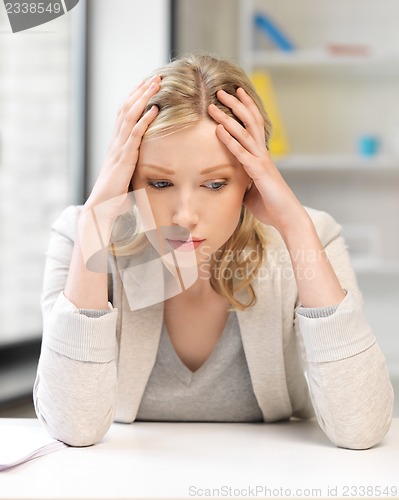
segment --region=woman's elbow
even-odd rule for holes
[[[381,442],[388,432],[392,421],[393,409],[393,392],[382,413],[371,415],[363,415],[357,419],[353,419],[351,423],[349,418],[345,425],[341,425],[339,429],[332,440],[338,447],[356,450],[364,450],[372,448]]]
[[[57,429],[52,432],[50,430],[50,435],[54,438],[58,440],[63,442],[69,446],[74,447],[87,447],[92,446],[96,444],[101,441],[105,434],[105,432],[100,434],[98,433],[91,433],[89,432],[81,433],[77,431],[71,432],[66,432],[62,430]]]
[[[52,437],[70,446],[77,447],[84,447],[93,445],[97,443],[102,439],[109,429],[113,422],[114,412],[113,408],[109,409],[101,415],[89,415],[70,408],[63,408],[62,411],[58,405],[44,404],[36,393],[34,395],[34,400],[36,415],[48,434]]]
[[[109,429],[111,423],[106,423],[99,427],[95,424],[90,425],[86,422],[81,424],[75,422],[73,423],[65,421],[63,422],[46,419],[38,413],[38,419],[51,437],[73,447],[87,447],[99,443]]]

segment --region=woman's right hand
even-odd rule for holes
[[[147,81],[143,81],[137,86],[133,90],[120,109],[110,145],[105,161],[92,191],[83,208],[82,214],[95,209],[97,219],[100,214],[102,222],[112,224],[116,217],[129,208],[128,190],[137,163],[141,141],[148,127],[155,118],[158,112],[158,108],[154,106],[141,117],[149,101],[159,90],[160,77],[156,75]]]

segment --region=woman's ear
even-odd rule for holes
[[[247,192],[251,189],[253,182],[252,178],[246,189],[246,193]]]

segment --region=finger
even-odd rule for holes
[[[144,86],[146,88],[147,88],[155,81],[159,83],[161,79],[162,78],[158,75],[153,75],[152,77],[145,80],[143,80],[132,90],[128,96],[127,101],[129,101],[135,92],[140,88]]]
[[[144,135],[149,126],[157,115],[159,110],[157,106],[153,105],[142,117],[133,128],[132,132],[128,140],[122,149],[122,162],[130,168],[129,174],[130,178],[129,185],[131,185],[138,158],[140,145]]]
[[[146,112],[133,128],[131,135],[125,144],[118,150],[118,163],[128,178],[129,185],[134,173],[138,157],[139,147],[144,134],[150,124],[155,118],[158,112],[157,106],[152,106],[151,109]]]
[[[147,85],[148,86],[150,81],[153,80],[154,77],[153,76],[151,80],[143,80],[135,87],[132,90],[129,94],[127,99],[128,99],[140,88],[145,85]]]
[[[140,96],[137,99],[133,104],[130,109],[125,115],[119,131],[119,139],[122,144],[125,144],[137,122],[142,115],[148,103],[153,96],[157,93],[159,89],[159,85],[157,82],[153,82],[149,88]]]
[[[150,86],[154,81],[160,82],[160,78],[158,75],[154,75],[153,77],[147,80],[144,80],[137,85],[131,92],[119,110],[116,122],[115,129],[115,135],[118,135],[123,122],[126,115],[129,111],[138,98],[144,94],[144,93]]]
[[[211,104],[208,109],[210,115],[219,123],[237,140],[241,143],[241,145],[251,153],[255,155],[259,154],[260,151],[255,139],[251,136],[249,132],[243,127],[233,118],[229,116],[223,111],[213,104]]]
[[[263,159],[256,157],[249,152],[233,137],[224,128],[221,124],[217,126],[216,132],[221,141],[224,143],[229,150],[238,160],[242,165],[247,174],[252,178],[254,182],[258,184],[264,182],[264,170],[260,168],[263,161]],[[274,167],[273,163],[270,164]],[[253,184],[251,188],[252,191]]]
[[[249,175],[252,177],[245,166],[253,163],[254,156],[245,148],[226,130],[222,124],[219,124],[216,129],[216,132],[219,138],[226,146],[229,150],[238,160],[243,166]]]
[[[148,81],[144,80],[142,80],[139,84],[135,86],[131,92],[129,93],[128,98],[135,92],[144,85],[148,83]]]
[[[160,78],[158,75],[154,75],[153,77],[147,80],[144,80],[137,85],[131,92],[128,97],[124,102],[119,111],[118,114],[114,131],[116,136],[118,134],[123,123],[125,117],[139,97],[141,97],[150,86],[154,82],[160,83]]]
[[[117,135],[123,122],[124,117],[131,107],[135,96],[137,99],[137,95],[141,95],[149,86],[151,84],[147,81],[143,80],[132,90],[119,109],[117,115],[114,131],[114,135]]]
[[[248,93],[240,86],[237,90],[237,95],[241,102],[249,109],[253,116],[258,126],[257,130],[259,130],[260,136],[259,138],[263,145],[266,145],[265,132],[265,122],[263,117],[258,107],[254,101]]]
[[[231,109],[236,117],[240,119],[250,134],[262,145],[265,143],[264,122],[262,117],[256,105],[248,94],[241,88],[237,89],[238,98],[222,90],[217,92],[217,96],[218,100]]]
[[[249,109],[253,116],[258,118],[258,123],[264,126],[264,121],[262,116],[257,106],[254,101],[245,90],[241,87],[240,86],[237,90],[237,95],[240,101],[244,104],[247,109]]]
[[[143,116],[136,124],[133,128],[129,137],[126,143],[123,151],[125,156],[126,155],[130,160],[135,153],[135,151],[137,152],[143,137],[146,131],[150,125],[157,115],[159,110],[157,106],[153,105]]]

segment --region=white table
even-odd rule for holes
[[[368,498],[374,496],[380,498],[399,498],[399,419],[395,419],[387,436],[380,445],[370,450],[360,451],[340,449],[331,444],[314,421],[296,421],[272,424],[162,423],[137,422],[130,425],[114,424],[103,440],[95,446],[84,448],[68,448],[37,459],[0,474],[0,499],[119,499],[246,498]],[[35,419],[0,419],[0,437],[11,425],[39,426]],[[390,495],[383,493],[384,488],[390,488]],[[398,493],[392,495],[395,485]]]

